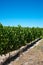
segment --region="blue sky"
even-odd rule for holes
[[[0,0],[0,22],[4,25],[17,26],[19,24],[22,26],[37,27],[43,27],[43,0]]]

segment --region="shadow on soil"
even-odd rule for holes
[[[19,52],[14,56],[10,57],[3,63],[0,65],[7,65],[12,61],[13,61],[18,57],[20,56],[20,52]],[[26,46],[26,47],[22,49],[22,52],[28,51],[26,50],[28,49],[34,45],[35,43],[36,45],[36,41],[37,42],[41,39],[38,39],[32,42],[31,43],[31,44]]]

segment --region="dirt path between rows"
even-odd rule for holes
[[[28,49],[27,51],[20,55],[20,57],[19,57],[14,61],[13,61],[9,64],[7,65],[43,65],[43,39],[38,42],[39,44],[35,46],[31,49],[30,50]]]

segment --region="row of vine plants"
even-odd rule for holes
[[[43,28],[40,28],[36,27],[38,28],[31,27],[33,28],[27,27],[21,27],[19,24],[17,27],[11,26],[3,26],[0,22],[0,55],[3,54],[5,54],[11,51],[18,49],[22,46],[27,45],[25,44],[30,44],[28,43],[34,40],[43,36]]]

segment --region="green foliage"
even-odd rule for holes
[[[42,38],[43,36],[43,28],[33,28],[35,27],[31,28],[27,27],[21,27],[19,24],[18,27],[17,27],[3,26],[0,22],[0,54],[6,54],[6,53],[14,50],[20,48],[20,47],[25,45],[33,40],[37,38]]]

